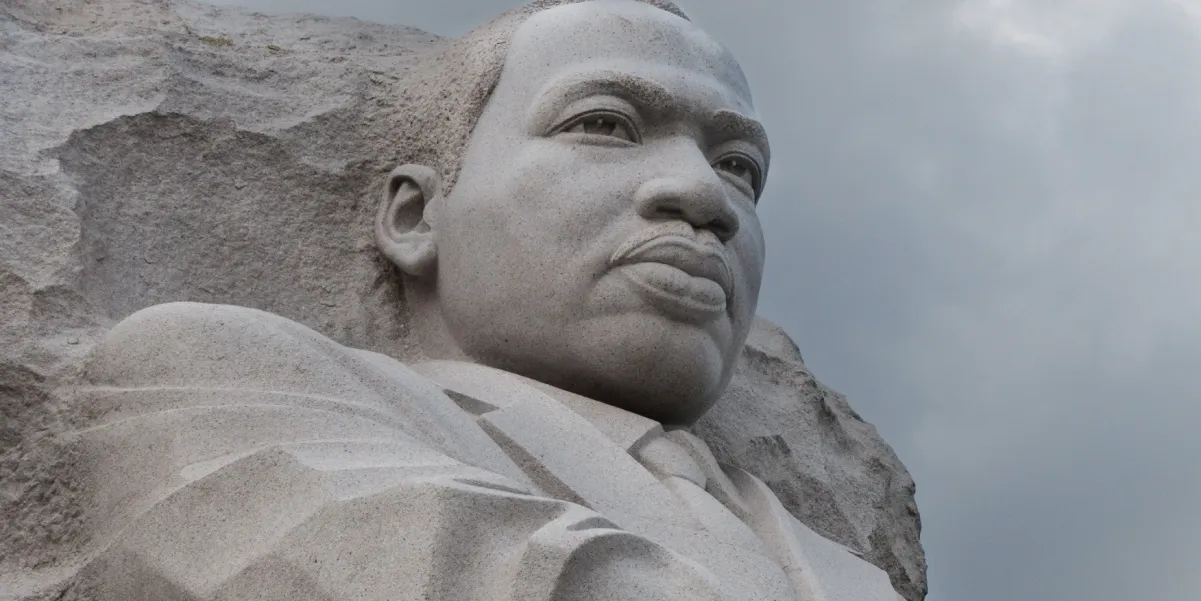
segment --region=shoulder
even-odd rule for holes
[[[237,306],[179,302],[160,305],[141,310],[120,321],[91,353],[85,367],[86,378],[93,384],[115,386],[169,384],[180,385],[189,380],[218,372],[227,377],[240,370],[248,377],[267,369],[272,357],[295,354],[306,347],[327,346],[327,352],[341,346],[291,320],[262,311]]]
[[[376,414],[398,417],[412,413],[422,414],[434,409],[440,414],[455,408],[436,386],[395,359],[345,346],[297,322],[263,311],[237,306],[180,302],[155,306],[134,313],[117,324],[91,352],[84,366],[84,387],[127,390],[168,390],[210,394],[219,391],[255,391],[293,400],[292,406],[304,399],[341,406],[371,407]]]
[[[269,405],[291,416],[318,411],[330,425],[352,419],[364,419],[397,428],[432,448],[468,464],[509,474],[516,471],[469,414],[460,409],[437,384],[390,357],[345,346],[297,322],[267,312],[238,306],[178,302],[155,306],[134,313],[113,327],[85,361],[80,402],[93,404],[92,413],[111,413],[96,404],[120,405],[124,415],[128,405],[165,410],[212,405],[218,397],[222,406]]]

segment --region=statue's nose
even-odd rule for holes
[[[697,229],[708,230],[724,243],[735,237],[741,222],[738,213],[732,205],[726,187],[702,153],[694,146],[690,157],[671,168],[668,173],[645,182],[639,189],[635,198],[639,213],[648,220],[660,220],[679,219],[687,222]]]

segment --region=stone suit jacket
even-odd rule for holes
[[[145,309],[119,323],[91,354],[73,396],[82,416],[74,443],[90,477],[85,515],[91,537],[77,583],[93,597],[108,600],[476,600],[769,599],[809,601],[898,601],[884,572],[797,522],[760,480],[742,470],[718,465],[703,442],[684,430],[670,430],[639,416],[508,373],[468,363],[436,362],[409,367],[383,355],[348,348],[283,317],[240,307],[177,303]]]

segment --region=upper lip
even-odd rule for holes
[[[616,266],[642,262],[657,262],[677,268],[695,277],[705,278],[717,282],[729,299],[733,294],[733,276],[727,260],[721,250],[710,245],[699,243],[689,238],[676,233],[658,232],[647,232],[647,235],[636,237],[625,242],[612,254],[610,261],[611,265]]]

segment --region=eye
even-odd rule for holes
[[[570,121],[561,128],[562,133],[580,134],[605,137],[632,143],[636,143],[638,139],[632,126],[628,119],[613,113],[604,112],[587,114]]]
[[[757,193],[759,188],[759,171],[757,166],[751,159],[738,155],[726,155],[712,165],[717,170],[742,181],[753,191]]]

